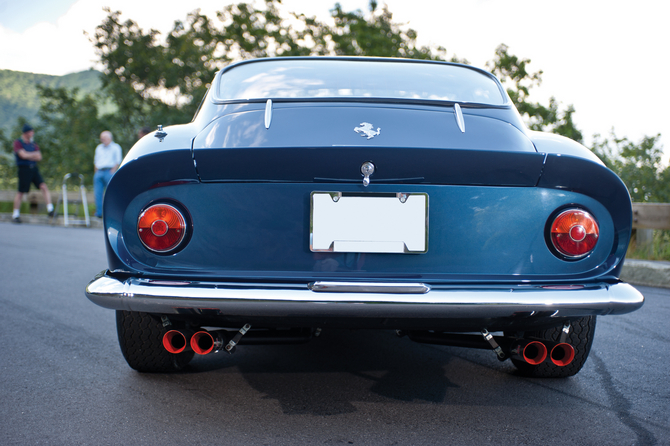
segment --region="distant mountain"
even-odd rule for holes
[[[5,135],[10,138],[12,129],[16,126],[18,117],[23,115],[32,125],[38,125],[37,118],[40,102],[36,87],[38,84],[53,88],[63,87],[69,89],[78,87],[81,94],[95,92],[101,88],[100,72],[93,70],[84,71],[61,76],[56,76],[6,70],[0,70],[0,129],[4,129]]]

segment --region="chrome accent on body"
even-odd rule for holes
[[[158,124],[156,132],[154,136],[159,139],[159,142],[163,142],[164,138],[168,135],[167,134],[163,129],[163,126]]]
[[[456,121],[458,126],[462,133],[465,133],[465,125],[464,118],[460,105],[457,103],[454,104],[455,115]]]
[[[422,283],[400,283],[356,282],[339,282],[317,281],[309,284],[308,287],[311,291],[318,292],[353,293],[380,293],[403,294],[424,294],[430,292],[430,287]]]
[[[266,102],[265,112],[264,119],[265,129],[269,129],[271,124],[272,118],[272,100],[268,99]]]
[[[160,253],[166,253],[174,250],[178,248],[184,240],[186,236],[186,220],[182,212],[174,206],[166,203],[156,203],[143,210],[138,217],[137,224],[136,223],[138,237],[144,247],[153,252]],[[150,247],[141,236],[141,232],[142,230],[139,223],[147,211],[158,206],[166,207],[173,210],[179,217],[184,226],[184,230],[182,231],[178,240],[174,245],[168,249],[161,250]],[[156,235],[152,224],[150,230]]]
[[[492,349],[496,354],[500,360],[505,360],[506,356],[499,344],[495,340],[493,335],[485,328],[480,331],[485,341],[488,342]]]
[[[359,123],[360,127],[355,127],[354,130],[357,133],[361,133],[361,136],[366,137],[368,140],[380,134],[380,128],[378,127],[376,131],[373,129],[373,125],[367,122]]]
[[[363,184],[366,188],[370,183],[370,176],[374,174],[375,168],[374,164],[368,161],[362,164],[360,169],[363,176],[364,176],[363,180]]]
[[[315,252],[342,252],[355,253],[422,254],[428,251],[428,195],[424,193],[397,193],[384,196],[363,194],[345,195],[339,192],[323,192],[313,191],[310,197],[310,251]]]
[[[596,231],[595,236],[597,240],[599,236],[599,226],[594,216],[590,212],[578,207],[572,207],[564,210],[554,217],[550,227],[550,232],[549,237],[554,248],[563,258],[571,260],[579,260],[589,255],[595,250],[595,246],[589,251],[583,254],[573,255],[566,253],[562,248],[558,246],[551,234],[552,229],[556,222],[558,220],[564,215],[573,212],[580,212],[586,215],[594,223]],[[581,240],[576,240],[572,235],[571,230],[576,226],[581,226],[585,229],[582,225],[573,225],[569,233],[569,237],[576,242],[582,242],[587,236],[586,230],[584,236]]]
[[[228,342],[224,348],[228,353],[232,353],[234,348],[239,342],[244,335],[251,329],[251,325],[249,324],[245,324],[232,339]]]
[[[285,316],[325,318],[333,317],[366,318],[395,318],[403,320],[440,319],[463,320],[462,318],[493,320],[497,318],[507,318],[520,322],[531,318],[580,317],[591,315],[624,314],[642,307],[644,298],[636,289],[626,283],[585,285],[583,289],[549,290],[533,285],[433,286],[424,294],[409,294],[379,291],[385,284],[375,283],[365,292],[324,292],[311,289],[309,284],[196,282],[187,282],[182,285],[164,285],[147,279],[131,278],[120,280],[109,275],[104,271],[87,285],[86,294],[91,301],[105,308],[164,314],[176,314],[210,312],[225,316],[281,318]],[[394,290],[398,283],[390,285],[387,290]]]

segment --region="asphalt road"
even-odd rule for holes
[[[575,377],[562,380],[529,379],[517,375],[509,362],[500,363],[492,352],[415,344],[390,332],[356,331],[327,331],[309,344],[289,346],[241,346],[233,356],[222,353],[196,358],[182,374],[139,374],[127,366],[118,348],[113,312],[95,306],[84,297],[84,285],[106,265],[102,230],[0,223],[0,339],[3,350],[0,362],[0,444],[105,445],[241,445],[346,444],[361,445],[462,445],[511,444],[545,445],[586,444],[597,445],[670,444],[669,348],[670,290],[640,287],[647,300],[642,310],[624,316],[600,317],[592,352],[583,370]]]

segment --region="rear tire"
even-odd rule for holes
[[[147,313],[124,311],[116,311],[117,330],[120,347],[123,355],[130,367],[140,372],[161,373],[172,372],[180,370],[190,362],[194,355],[193,350],[176,354],[169,353],[162,345],[162,339],[167,330],[158,316]]]
[[[531,365],[520,360],[512,359],[513,363],[522,374],[532,377],[547,378],[563,378],[573,376],[579,372],[585,363],[590,352],[594,336],[596,324],[596,316],[588,316],[571,322],[567,342],[575,349],[575,355],[574,360],[566,366],[560,367],[556,365],[549,359],[547,359],[539,365]],[[524,338],[532,338],[548,340],[554,342],[558,342],[562,332],[562,325],[539,331],[524,333]]]

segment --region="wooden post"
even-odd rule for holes
[[[644,252],[644,255],[649,259],[653,254],[653,244],[654,230],[666,230],[670,229],[670,204],[666,203],[633,203],[633,227],[635,231],[636,248]]]
[[[638,250],[643,250],[647,259],[653,255],[653,243],[654,229],[636,229],[636,246]]]

